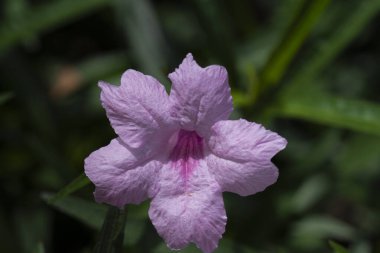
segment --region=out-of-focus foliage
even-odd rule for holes
[[[97,81],[102,80],[117,84],[124,69],[133,68],[155,76],[170,89],[167,74],[177,66],[186,53],[192,52],[201,65],[218,64],[226,66],[229,72],[235,107],[234,118],[242,117],[262,123],[288,139],[289,146],[274,159],[280,170],[279,181],[264,192],[244,198],[226,192],[224,198],[229,219],[226,232],[216,253],[235,252],[252,253],[275,252],[342,252],[363,253],[380,252],[380,90],[379,86],[380,32],[380,0],[281,0],[228,1],[210,0],[177,1],[161,0],[5,0],[0,3],[0,95],[1,117],[0,224],[0,252],[90,252],[120,247],[125,252],[169,252],[147,217],[148,201],[139,206],[128,206],[126,213],[95,203],[92,196],[93,186],[83,174],[83,160],[92,151],[107,144],[115,135],[100,105]],[[181,252],[199,252],[192,245]]]

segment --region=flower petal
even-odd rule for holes
[[[208,143],[212,152],[218,156],[228,159],[247,161],[264,162],[264,164],[272,158],[277,153],[286,147],[287,141],[282,137],[276,133],[265,129],[262,125],[247,121],[243,119],[238,120],[232,120],[220,121],[213,125],[211,130],[212,134],[209,139]]]
[[[163,86],[157,80],[152,77],[133,70],[127,70],[122,77],[120,87],[111,85],[104,82],[98,82],[102,90],[101,95],[102,104],[106,111],[109,119],[115,131],[126,144],[133,148],[142,148],[144,152],[152,152],[160,148],[161,142],[169,137],[173,128],[173,123],[170,119],[169,106],[169,101],[168,96]]]
[[[177,119],[182,128],[189,131],[197,131],[201,137],[206,137],[209,133],[210,128],[216,121],[227,119],[233,110],[232,99],[228,82],[228,75],[226,69],[221,66],[213,65],[202,69],[193,59],[192,55],[189,53],[180,65],[169,77],[173,83],[170,95],[170,99],[172,103],[172,116]]]
[[[247,196],[262,191],[271,184],[275,183],[278,177],[278,168],[271,162],[267,162],[267,164],[259,165],[253,162],[237,162],[221,158],[214,155],[209,155],[207,159],[208,165],[210,172],[214,174],[215,178],[221,187],[223,191],[227,191],[236,193],[242,196]]]
[[[129,203],[137,204],[153,196],[156,191],[156,179],[157,173],[161,166],[161,162],[155,161],[146,162],[141,155],[133,154],[123,142],[119,139],[113,139],[109,145],[95,151],[86,158],[85,163],[85,173],[95,185],[96,189],[94,195],[97,202],[102,202],[121,207]]]
[[[273,156],[281,150],[285,148],[287,141],[277,134],[266,129],[258,124],[249,122],[245,120],[237,120],[235,121],[221,121],[215,124],[212,128],[212,134],[208,141],[208,145],[212,153],[207,157],[207,161],[210,172],[214,175],[216,179],[224,191],[229,191],[237,193],[244,196],[253,194],[264,189],[275,182],[278,176],[278,171],[275,165],[270,161]]]
[[[149,215],[153,224],[160,235],[171,249],[181,249],[191,242],[195,243],[203,252],[211,252],[217,247],[218,242],[225,230],[226,218],[222,195],[219,186],[208,173],[205,167],[201,165],[196,168],[187,180],[182,177],[179,171],[169,166],[164,166],[160,173],[160,189],[157,195],[153,199],[150,206]]]

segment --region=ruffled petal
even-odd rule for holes
[[[193,171],[189,178],[184,178],[179,171],[172,167],[167,165],[163,167],[160,173],[160,189],[156,196],[152,200],[149,212],[150,219],[160,235],[166,242],[169,248],[176,250],[184,248],[189,243],[194,243],[204,252],[211,252],[218,246],[218,242],[224,232],[227,219],[220,187],[208,173],[205,163],[203,163]]]
[[[263,162],[264,164],[269,160],[277,153],[285,148],[288,142],[282,137],[276,133],[265,129],[262,125],[247,121],[243,119],[238,120],[231,120],[221,121],[212,126],[211,132],[212,132],[208,142],[211,151],[218,156],[228,159],[246,161],[251,161],[260,163]]]
[[[275,182],[278,176],[278,171],[275,165],[272,164],[271,159],[275,154],[284,149],[287,144],[286,140],[277,134],[266,129],[261,125],[244,120],[228,121],[217,122],[212,128],[212,134],[208,141],[208,145],[212,153],[207,157],[207,161],[210,172],[215,176],[223,191],[228,191],[237,193],[244,196],[253,194],[264,189]]]
[[[94,195],[97,202],[105,203],[120,207],[120,208],[129,203],[137,204],[153,196],[157,192],[156,181],[158,171],[162,165],[159,161],[146,161],[143,154],[133,154],[128,148],[120,139],[113,139],[110,144],[95,151],[85,159],[85,173],[95,185],[96,189]]]
[[[268,186],[276,182],[278,177],[278,169],[273,163],[269,161],[265,164],[258,165],[253,162],[233,161],[224,159],[210,154],[207,159],[208,167],[210,168],[210,172],[214,174],[215,178],[224,192],[225,191],[236,193],[242,196],[248,196],[264,190]]]
[[[172,103],[172,115],[179,123],[182,129],[190,131],[195,130],[202,137],[208,136],[210,127],[216,122],[220,120],[224,120],[228,118],[233,109],[232,99],[228,82],[228,75],[226,69],[221,66],[213,65],[202,69],[189,53],[180,65],[169,77],[173,83],[170,95],[170,99]]]
[[[115,86],[102,82],[98,82],[102,90],[101,95],[102,104],[115,131],[129,147],[143,149],[139,152],[153,152],[159,150],[163,140],[167,140],[175,127],[170,117],[168,96],[163,86],[157,80],[152,77],[133,70],[127,70],[123,75],[121,81],[121,86]]]

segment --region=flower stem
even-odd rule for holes
[[[99,240],[96,245],[93,252],[96,253],[117,253],[122,252],[124,235],[124,231],[126,220],[126,213],[127,215],[126,209],[121,209],[111,206],[108,209],[103,225],[100,232]]]

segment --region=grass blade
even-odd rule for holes
[[[126,37],[131,47],[131,51],[137,62],[145,73],[155,76],[163,83],[167,82],[162,72],[162,68],[167,66],[167,62],[170,51],[167,47],[161,28],[159,21],[156,15],[155,10],[149,0],[114,0],[114,4],[116,12],[118,15],[118,20],[124,29]]]
[[[90,181],[84,173],[81,174],[81,175],[76,178],[70,183],[59,191],[58,193],[53,196],[48,200],[49,204],[53,204],[53,203],[66,197],[76,191],[84,187],[90,183]]]
[[[65,198],[61,198],[54,202],[49,201],[52,195],[50,194],[43,194],[42,197],[46,202],[54,207],[60,211],[70,216],[75,218],[90,227],[96,229],[101,229],[102,222],[106,212],[106,207],[102,205],[97,204],[93,202],[87,201],[76,197],[68,196]]]
[[[296,54],[304,41],[314,26],[317,20],[330,2],[330,0],[315,0],[313,1],[306,1],[303,8],[299,11],[297,17],[295,18],[277,47],[273,51],[262,72],[261,78],[262,84],[265,87],[275,85],[283,76],[289,64]]]
[[[380,11],[380,1],[375,1],[367,0],[365,1],[361,1],[355,11],[338,27],[334,31],[331,36],[323,40],[312,53],[312,55],[304,58],[310,59],[306,63],[300,66],[295,75],[289,82],[289,89],[293,89],[297,86],[302,86],[314,78],[325,67],[329,65],[343,49],[347,47],[350,42],[357,37],[357,36],[377,13]]]
[[[332,252],[337,253],[348,253],[348,249],[347,251],[344,247],[337,243],[331,240],[328,241],[328,242],[330,246],[334,251]]]
[[[364,101],[340,98],[322,94],[317,95],[309,95],[289,97],[284,101],[280,105],[276,112],[283,116],[308,120],[315,122],[349,129],[366,133],[380,135],[380,105]]]
[[[70,216],[81,222],[91,228],[96,230],[100,230],[102,226],[102,223],[107,212],[107,207],[104,205],[97,204],[91,201],[86,200],[71,196],[66,196],[68,197],[58,199],[54,202],[49,202],[49,199],[53,196],[50,194],[45,194],[41,197],[49,204],[53,207],[69,216]],[[129,220],[125,227],[124,232],[124,245],[133,245],[139,240],[143,233],[145,228],[145,222],[147,218],[147,211],[148,207],[145,205],[141,205],[137,207],[131,207],[129,211]]]

